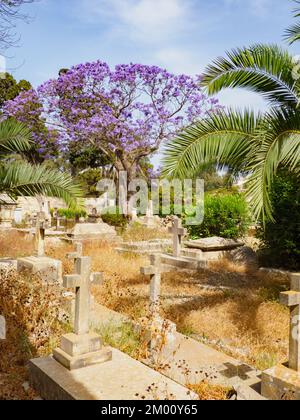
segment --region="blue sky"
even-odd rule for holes
[[[41,0],[23,8],[32,18],[30,24],[18,23],[17,30],[21,35],[20,47],[7,52],[12,58],[8,60],[9,67],[17,78],[26,78],[36,86],[46,80],[57,75],[59,69],[83,62],[99,59],[105,60],[112,65],[123,62],[138,62],[163,66],[176,73],[181,72],[192,74],[200,73],[211,60],[232,48],[258,42],[271,42],[282,43],[283,30],[292,22],[291,12],[294,4],[289,0],[125,0]],[[219,97],[224,105],[249,106],[262,109],[265,105],[259,97],[243,92],[226,91]]]

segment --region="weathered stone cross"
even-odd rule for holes
[[[69,259],[75,259],[75,274],[64,276],[64,287],[71,289],[71,288],[76,289],[75,314],[75,319],[74,332],[78,335],[84,335],[89,333],[90,304],[91,298],[91,285],[103,285],[103,273],[91,273],[91,257],[82,257],[82,244],[78,243],[76,244],[77,252],[67,255]]]
[[[179,257],[181,253],[181,248],[182,238],[187,234],[187,230],[182,227],[182,221],[177,216],[174,221],[174,226],[169,228],[169,233],[173,233],[173,254],[175,257]]]
[[[46,220],[46,214],[43,212],[39,212],[37,216],[36,226],[35,241],[35,246],[36,256],[39,257],[44,257],[45,255],[45,240]]]
[[[282,293],[280,300],[283,305],[290,307],[291,316],[290,317],[290,334],[289,357],[289,368],[298,372],[300,372],[300,273],[296,273],[294,274],[290,274],[291,280],[291,291]]]
[[[0,340],[5,340],[6,338],[6,322],[5,317],[0,315]]]
[[[141,274],[146,275],[150,275],[151,280],[150,285],[150,312],[151,318],[159,318],[160,303],[161,283],[161,274],[166,273],[172,271],[172,268],[166,265],[162,265],[161,260],[161,255],[150,255],[150,266],[144,267],[141,268]]]

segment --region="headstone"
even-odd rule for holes
[[[300,400],[300,273],[290,273],[291,285],[291,291],[282,293],[280,298],[281,304],[290,307],[290,316],[289,361],[287,365],[280,365],[266,371],[262,374],[262,395],[267,398],[273,400],[291,399],[292,400]]]
[[[17,269],[19,272],[26,271],[38,276],[46,283],[62,283],[62,262],[51,258],[48,258],[45,254],[45,233],[47,225],[47,220],[45,212],[39,212],[37,216],[35,231],[35,255],[18,259],[17,262]]]
[[[154,350],[161,349],[162,340],[166,346],[175,340],[176,325],[168,320],[163,320],[160,315],[160,305],[161,283],[161,274],[173,271],[170,267],[161,263],[161,255],[150,255],[150,266],[144,267],[141,268],[141,274],[150,276],[150,296],[149,319],[143,319],[140,321],[142,326],[144,327],[146,338],[149,343],[150,349]]]
[[[5,340],[6,338],[6,321],[4,317],[5,316],[0,316],[0,340]]]
[[[291,291],[287,292],[281,293],[281,303],[289,307],[290,309],[290,336],[289,359],[289,368],[294,370],[300,373],[300,274],[291,274]]]
[[[44,212],[40,212],[37,217],[36,229],[35,238],[35,248],[36,256],[39,257],[44,257],[45,255],[45,241],[46,221],[46,216]]]
[[[91,290],[91,285],[103,285],[103,273],[95,273],[91,274],[91,257],[82,257],[82,245],[79,244],[75,253],[69,255],[70,258],[75,260],[75,274],[65,276],[63,281],[64,287],[76,290],[75,313],[74,333],[65,335],[61,338],[61,344],[60,348],[56,349],[53,354],[54,358],[65,367],[70,370],[74,370],[101,363],[111,360],[112,356],[111,351],[103,349],[101,339],[98,335],[90,333],[89,328],[90,314]]]
[[[176,217],[173,224],[173,227],[169,228],[169,232],[173,234],[173,256],[176,257],[180,257],[181,251],[181,246],[183,237],[187,235],[187,230],[182,227],[182,220],[177,217]]]

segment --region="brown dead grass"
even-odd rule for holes
[[[221,262],[212,266],[210,270],[197,273],[187,272],[165,274],[162,278],[162,314],[177,324],[178,330],[197,339],[205,342],[239,359],[259,368],[264,369],[286,360],[288,348],[289,311],[278,303],[279,292],[288,289],[286,279],[260,276],[227,262]],[[149,278],[140,275],[140,267],[148,264],[148,258],[118,254],[105,242],[96,243],[84,243],[84,254],[93,257],[93,271],[101,271],[105,273],[105,283],[103,287],[96,287],[93,291],[97,302],[136,320],[148,314],[149,294]],[[66,253],[74,250],[71,245],[63,244],[59,247],[53,246],[48,247],[47,254],[52,257],[62,259],[65,273],[71,273],[74,264],[65,258]],[[12,251],[18,253],[22,242],[15,244],[14,240],[1,238],[0,244],[6,244],[6,252],[1,247],[3,256],[13,256]],[[211,390],[209,395],[217,395],[223,390]],[[205,384],[201,384],[201,392],[205,392]],[[8,248],[11,253],[7,254]]]
[[[11,258],[17,258],[32,254],[34,250],[34,242],[33,238],[28,235],[26,237],[24,234],[20,233],[15,230],[10,230],[9,234],[4,231],[0,232],[0,258],[8,257]]]
[[[202,383],[194,385],[188,385],[189,389],[194,392],[198,395],[200,400],[215,400],[222,401],[229,400],[230,398],[233,394],[233,389],[227,388],[220,386],[216,386],[212,385],[207,382],[202,382]]]
[[[39,279],[11,272],[0,272],[0,314],[5,317],[7,326],[7,335],[6,340],[0,340],[0,400],[31,400],[36,396],[33,390],[22,387],[24,383],[28,381],[27,363],[32,358],[50,354],[57,344],[67,325],[66,320],[57,321],[62,315],[62,307],[63,301],[61,291],[55,286],[44,287]]]
[[[189,272],[164,274],[162,284],[162,312],[164,316],[176,323],[179,331],[209,343],[246,362],[254,365],[261,369],[265,369],[279,362],[285,361],[287,357],[288,341],[289,311],[278,303],[279,291],[286,290],[288,285],[277,281],[273,283],[257,276],[240,267],[235,267],[232,263],[216,263],[210,270],[199,273],[193,273]],[[140,267],[149,264],[146,257],[129,256],[119,255],[105,243],[94,246],[86,245],[85,252],[93,257],[93,268],[97,271],[104,271],[106,276],[105,286],[101,289],[95,288],[94,293],[98,302],[116,311],[127,315],[135,320],[148,314],[149,279],[139,274]]]
[[[170,238],[170,234],[168,232],[167,228],[146,228],[138,224],[134,224],[126,230],[123,234],[122,236],[125,241],[145,241],[157,239],[166,239]]]

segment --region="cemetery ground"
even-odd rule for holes
[[[279,304],[279,293],[289,289],[289,280],[280,276],[268,276],[249,271],[244,268],[222,260],[199,272],[186,271],[162,274],[161,309],[163,317],[175,323],[179,332],[211,346],[260,370],[264,370],[287,360],[288,356],[289,318],[289,309]],[[26,365],[29,359],[50,354],[57,345],[60,336],[72,327],[62,312],[64,301],[58,286],[42,286],[37,278],[14,274],[7,276],[1,272],[1,284],[0,307],[10,326],[6,342],[0,342],[2,357],[0,368],[0,399],[34,399],[37,395],[28,387]],[[93,271],[103,272],[105,280],[103,287],[93,287],[93,294],[97,303],[126,316],[131,320],[136,321],[147,315],[149,307],[149,277],[140,274],[140,267],[149,264],[147,256],[142,256],[119,254],[109,243],[93,241],[84,243],[84,254],[93,257]],[[123,322],[119,324],[106,324],[99,331],[107,345],[115,347],[137,359],[143,360],[146,350],[142,335],[135,331],[130,323]],[[34,242],[10,231],[0,237],[0,256],[14,258],[33,254]],[[62,260],[65,275],[71,273],[73,268],[71,261],[65,258],[66,254],[74,250],[73,245],[54,243],[46,248],[48,256]],[[209,379],[192,389],[199,393],[201,399],[227,399],[228,389],[212,386]],[[133,229],[132,234],[133,240],[153,239],[159,232]],[[130,239],[127,232],[126,240]]]

